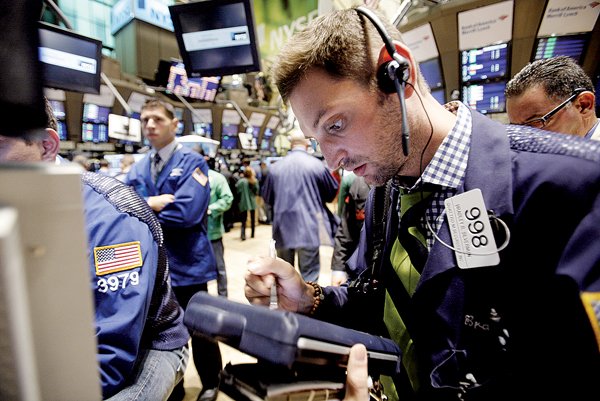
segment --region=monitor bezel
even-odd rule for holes
[[[205,0],[196,2],[172,5],[169,8],[181,57],[185,66],[186,71],[189,78],[194,78],[210,76],[222,76],[260,71],[261,67],[260,52],[259,51],[255,26],[253,5],[251,0]],[[181,23],[181,16],[185,14],[196,14],[209,12],[217,7],[241,3],[244,7],[246,21],[250,38],[250,45],[252,57],[252,62],[246,65],[226,66],[211,68],[195,68],[189,53],[185,48]]]
[[[42,82],[44,87],[59,89],[80,93],[85,93],[100,94],[102,63],[102,43],[100,40],[85,36],[69,30],[42,21],[38,21],[38,35],[40,35],[40,30],[45,30],[49,31],[72,38],[87,42],[95,46],[95,53],[94,58],[97,64],[97,68],[92,80],[91,85],[85,85],[71,81],[56,80],[45,75],[45,63],[40,61],[42,72]],[[42,46],[40,37],[40,47]]]

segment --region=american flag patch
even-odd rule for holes
[[[581,298],[583,303],[589,319],[595,334],[599,349],[600,351],[600,292],[581,292]]]
[[[94,256],[96,272],[96,275],[100,276],[115,272],[132,269],[143,265],[140,242],[136,241],[137,242],[132,242],[99,247],[94,247]]]

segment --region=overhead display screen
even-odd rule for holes
[[[505,80],[500,82],[496,82],[476,84],[466,85],[462,87],[462,98],[463,102],[472,108],[484,114],[506,112],[505,97],[504,91],[506,84]]]
[[[208,76],[220,76],[260,71],[260,61],[254,23],[252,0],[206,0],[182,4],[173,5],[169,7],[180,52],[189,77]]]
[[[580,63],[588,42],[589,35],[585,34],[579,35],[557,36],[541,38],[537,38],[535,47],[534,60],[543,59],[559,56],[568,56]]]
[[[508,73],[508,43],[503,43],[484,47],[467,50],[461,52],[461,64],[462,82],[482,81],[506,77]]]
[[[100,90],[101,54],[102,42],[50,24],[39,22],[39,56],[42,66],[44,86],[54,88],[77,92],[98,94]]]

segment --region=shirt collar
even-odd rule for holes
[[[179,145],[177,141],[175,139],[167,145],[162,148],[158,151],[155,150],[152,156],[153,157],[157,152],[161,158],[162,163],[166,164],[169,160],[172,155],[177,149],[178,145]]]
[[[587,138],[600,139],[600,128],[599,123],[600,125],[600,119],[597,119],[596,122],[588,132],[587,134],[586,132],[585,138]],[[597,133],[595,132],[598,131]]]
[[[467,166],[472,126],[472,119],[470,111],[462,102],[454,101],[443,105],[447,110],[457,115],[455,124],[443,141],[437,150],[432,159],[413,188],[418,187],[420,183],[427,184],[456,189],[463,180]]]

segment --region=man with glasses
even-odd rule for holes
[[[507,102],[507,110],[509,121],[514,124],[525,125],[541,129],[600,140],[600,124],[595,112],[595,96],[592,81],[579,65],[572,58],[565,56],[538,60],[527,65],[508,82],[505,91]]]

